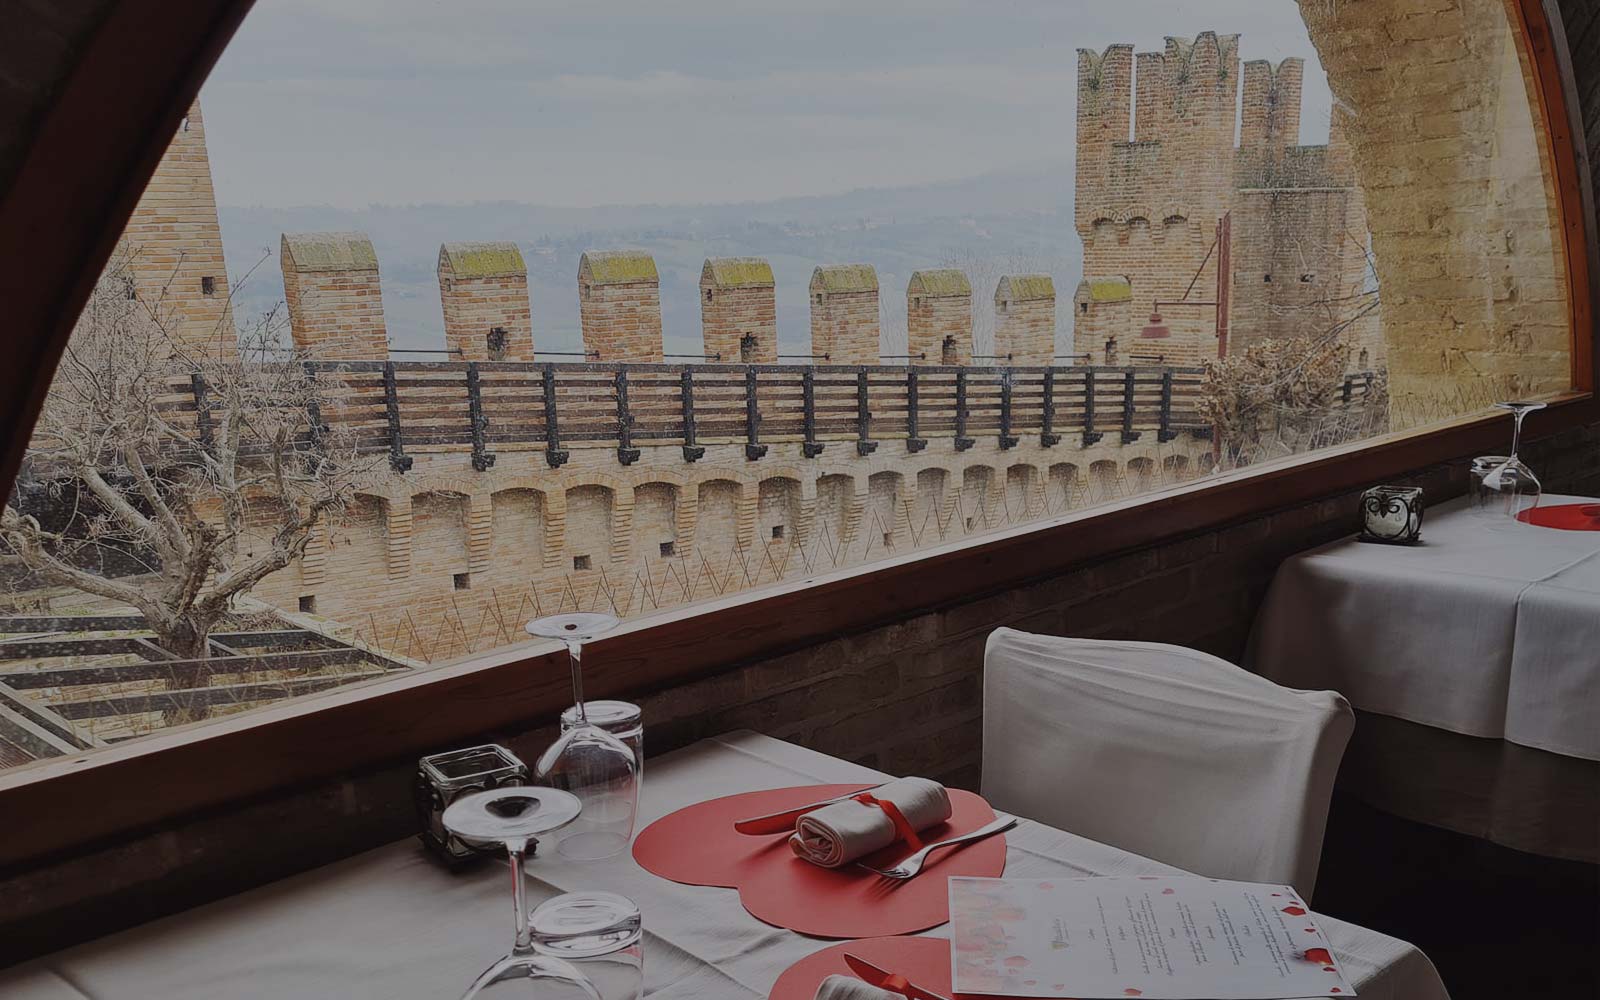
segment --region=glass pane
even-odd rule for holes
[[[1498,0],[1438,4],[1129,0],[1113,5],[960,2],[523,4],[261,0],[177,133],[72,339],[0,533],[9,549],[0,619],[0,766],[91,749],[179,725],[493,651],[521,641],[526,619],[579,608],[636,617],[1051,518],[1568,387],[1568,298],[1550,169],[1523,43]]]

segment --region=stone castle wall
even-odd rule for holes
[[[907,286],[907,324],[909,361],[913,364],[963,365],[972,363],[972,290],[967,276],[957,269],[939,269],[913,272]]]
[[[871,265],[836,265],[816,268],[809,287],[811,299],[811,342],[813,354],[833,364],[874,364],[880,361],[880,330],[879,289],[876,273]]]
[[[724,362],[776,363],[778,356],[775,282],[770,264],[759,258],[710,258],[703,266],[700,288],[704,349],[708,358],[717,358]]]
[[[231,309],[228,281],[201,108],[196,100],[179,127],[126,226],[122,242],[135,295],[152,308],[178,343],[203,354],[222,355],[236,348],[236,331]]]
[[[440,287],[446,348],[457,351],[463,361],[533,361],[534,349],[526,266],[516,243],[494,243],[447,243],[441,247],[437,270]]]
[[[370,241],[360,233],[283,234],[279,246],[293,346],[323,360],[367,360],[387,357],[388,347],[377,258]]]
[[[593,360],[607,361],[659,362],[663,360],[663,342],[658,273],[653,258],[640,251],[590,251],[581,256],[579,273],[580,317],[584,349]]]

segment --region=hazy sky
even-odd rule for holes
[[[1242,59],[1307,58],[1303,142],[1326,139],[1330,96],[1293,0],[678,0],[259,0],[202,93],[219,202],[228,205],[394,204],[507,200],[565,206],[746,201],[956,179],[1008,167],[1072,158],[1077,50],[1128,41],[1140,50],[1161,48],[1163,36],[1238,32]]]

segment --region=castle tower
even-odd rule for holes
[[[592,360],[615,362],[662,362],[664,357],[658,271],[651,255],[641,250],[591,251],[581,255],[578,277],[583,345]]]
[[[1052,365],[1055,352],[1055,291],[1052,278],[1047,274],[1004,275],[998,281],[994,297],[995,309],[995,352],[1002,364],[1017,366]]]
[[[879,286],[875,269],[867,263],[816,267],[810,283],[812,354],[827,355],[826,363],[851,365],[876,364],[880,361],[880,341]]]
[[[368,360],[388,358],[388,349],[377,258],[370,240],[363,232],[282,234],[280,257],[294,346],[321,360]]]
[[[912,364],[943,365],[966,365],[971,363],[972,345],[972,290],[966,274],[958,269],[918,270],[911,275],[907,288],[908,353]]]
[[[700,287],[704,348],[707,356],[719,356],[722,362],[776,363],[778,354],[774,275],[767,260],[751,257],[707,258],[703,266]]]
[[[508,242],[467,242],[442,244],[437,267],[447,347],[461,351],[458,358],[469,361],[533,361],[534,355],[526,264],[516,244]]]
[[[155,309],[178,344],[217,357],[237,350],[237,335],[231,310],[227,275],[201,108],[196,100],[179,127],[128,222],[122,240],[135,295]]]
[[[1269,187],[1280,174],[1287,150],[1297,144],[1300,128],[1303,79],[1303,61],[1298,58],[1285,58],[1276,68],[1267,60],[1253,60],[1244,64],[1240,135],[1241,187]]]
[[[1075,207],[1076,225],[1081,234],[1093,221],[1094,211],[1112,197],[1110,173],[1114,147],[1127,144],[1132,79],[1132,45],[1111,45],[1102,54],[1086,49],[1078,49],[1077,127],[1076,134],[1076,192]]]

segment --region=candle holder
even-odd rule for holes
[[[1360,541],[1410,545],[1419,542],[1423,513],[1423,489],[1414,487],[1377,486],[1364,491],[1361,501],[1362,527]]]
[[[456,799],[477,791],[532,784],[529,768],[507,749],[493,743],[421,757],[412,788],[420,827],[419,838],[425,847],[452,868],[461,866],[484,853],[495,853],[502,846],[497,843],[479,845],[467,842],[446,829],[442,819],[444,812]]]

